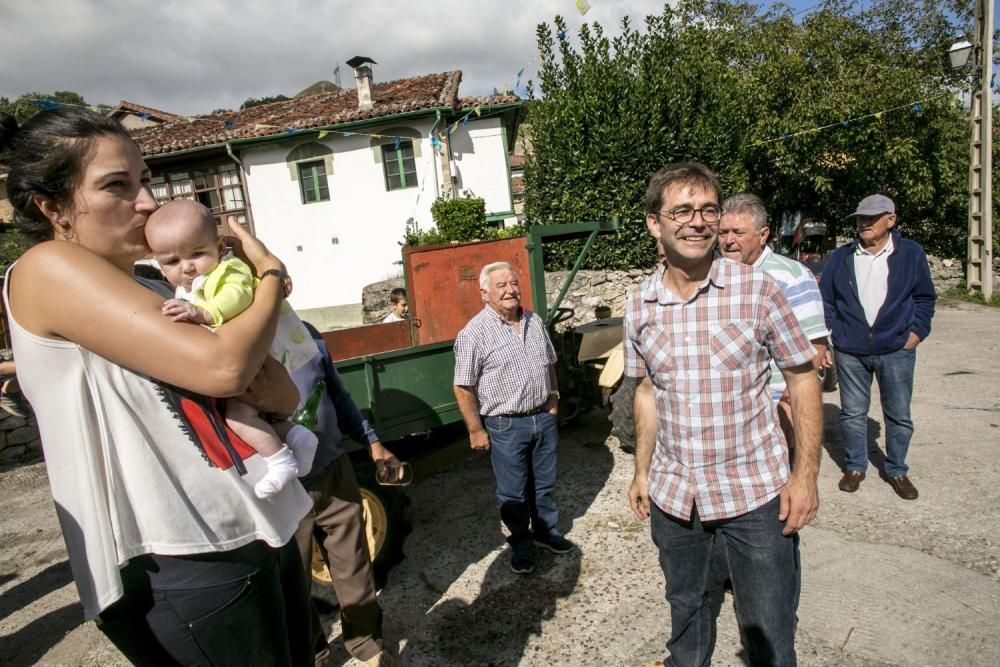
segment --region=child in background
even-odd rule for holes
[[[395,288],[390,292],[389,297],[391,304],[391,309],[388,315],[381,322],[386,323],[402,321],[406,318],[408,311],[408,304],[406,291],[402,288]]]
[[[254,290],[258,282],[247,264],[232,255],[223,256],[223,242],[219,237],[214,217],[206,207],[191,200],[176,200],[167,203],[150,215],[145,230],[147,242],[168,282],[176,288],[175,298],[165,301],[161,312],[175,321],[185,321],[216,328],[236,316],[252,303]],[[318,439],[310,430],[286,421],[270,424],[259,416],[254,408],[235,398],[227,398],[225,414],[228,426],[267,462],[267,473],[254,485],[254,493],[262,499],[276,494],[289,482],[310,470]],[[306,363],[319,352],[307,331],[286,302],[282,307],[271,355],[283,363],[290,373]]]

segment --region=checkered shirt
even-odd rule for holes
[[[730,260],[715,258],[709,274],[689,300],[683,301],[662,286],[664,266],[629,294],[624,323],[625,373],[633,378],[651,377],[659,422],[648,482],[650,499],[667,514],[687,520],[696,501],[701,520],[718,520],[742,515],[772,500],[789,479],[788,451],[768,390],[768,364],[773,358],[781,368],[807,364],[816,354],[775,281],[764,273]]]
[[[778,285],[788,302],[806,337],[811,341],[826,338],[829,334],[825,322],[822,298],[817,281],[810,270],[800,262],[773,252],[770,248],[765,247],[753,266],[771,276]],[[779,367],[772,361],[770,365],[771,373],[769,382],[772,399],[778,401],[786,390],[786,383]]]
[[[531,412],[546,402],[552,389],[548,369],[557,359],[541,318],[530,310],[522,309],[519,336],[500,314],[487,305],[481,312],[472,318],[456,337],[454,348],[455,360],[454,385],[474,387],[482,416],[493,416]]]

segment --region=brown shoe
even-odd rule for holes
[[[897,477],[888,477],[887,480],[895,492],[900,498],[908,500],[914,500],[918,498],[918,491],[905,474]]]
[[[861,482],[865,479],[866,475],[864,472],[854,471],[845,472],[838,485],[839,489],[844,492],[853,493],[858,491]]]

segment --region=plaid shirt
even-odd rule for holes
[[[815,353],[775,281],[764,273],[727,259],[714,259],[709,275],[688,301],[681,301],[662,285],[664,266],[629,294],[625,317],[625,374],[635,378],[650,377],[654,390],[658,420],[657,438],[648,480],[650,499],[667,514],[689,520],[692,504],[696,502],[701,520],[718,520],[746,514],[774,498],[789,479],[788,450],[768,391],[769,363],[772,358],[783,368],[809,363]]]
[[[456,363],[454,377],[455,385],[475,388],[481,415],[494,416],[529,412],[538,408],[546,402],[552,389],[548,369],[556,360],[555,352],[546,332],[544,322],[533,312],[522,308],[519,337],[500,314],[487,305],[481,312],[472,318],[456,337],[454,349]]]

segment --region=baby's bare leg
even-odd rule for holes
[[[268,498],[276,494],[298,475],[298,467],[294,456],[290,450],[284,446],[273,428],[259,416],[255,408],[239,400],[231,398],[226,401],[227,423],[234,433],[261,455],[267,466],[267,472],[254,486],[255,494],[261,498]]]
[[[260,417],[256,409],[248,404],[233,397],[226,400],[226,417],[227,425],[242,439],[257,452],[263,456],[271,456],[280,451],[283,445],[282,441],[271,425]]]

